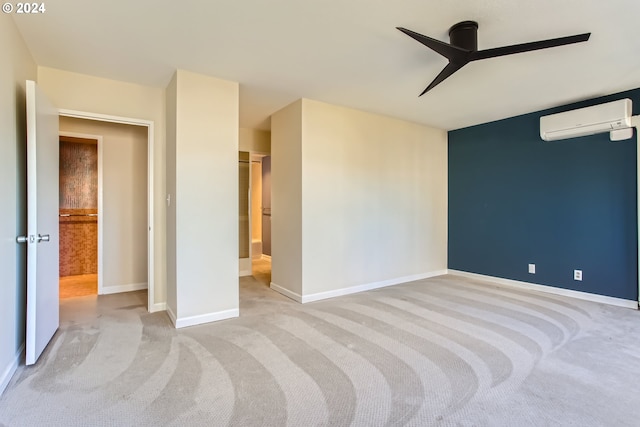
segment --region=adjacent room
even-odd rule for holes
[[[0,16],[0,86],[0,195],[0,312],[0,425],[219,425],[224,426],[637,425],[640,388],[639,225],[640,57],[636,56],[640,7],[627,1],[410,1],[401,3],[339,2],[188,1],[170,5],[114,0],[107,2],[6,3]]]
[[[60,246],[59,250],[60,290],[60,299],[92,295],[98,295],[98,139],[60,136],[60,166],[59,189],[60,208],[59,219]]]
[[[59,120],[60,140],[60,214],[60,298],[108,294],[146,289],[148,285],[147,210],[147,141],[148,137],[146,127],[61,116]]]

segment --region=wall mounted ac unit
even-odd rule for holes
[[[541,117],[540,120],[540,135],[543,140],[548,141],[558,140],[615,131],[632,127],[631,121],[632,111],[632,100],[627,98],[607,103]]]

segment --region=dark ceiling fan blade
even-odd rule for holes
[[[577,35],[558,38],[539,41],[513,45],[490,49],[473,52],[469,54],[469,60],[472,61],[491,58],[508,55],[526,52],[543,49],[555,47],[587,41],[589,39],[591,32]]]
[[[469,54],[469,51],[457,47],[441,41],[415,32],[402,27],[395,27],[400,31],[433,50],[450,60],[459,60],[465,57]]]
[[[469,62],[457,62],[456,63],[450,62],[436,77],[428,86],[419,96],[423,95],[427,92],[432,89],[447,78],[449,77]]]

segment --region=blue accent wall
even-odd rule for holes
[[[632,300],[638,300],[637,269],[636,173],[636,138],[619,142],[610,142],[608,133],[553,142],[543,142],[539,135],[539,120],[541,116],[624,98],[632,98],[634,115],[640,113],[640,89],[626,92],[552,109],[448,132],[448,173],[449,199],[448,222],[448,267],[452,269]],[[573,280],[573,269],[583,270],[582,282]],[[528,263],[536,264],[536,274],[528,274]]]

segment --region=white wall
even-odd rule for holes
[[[102,136],[103,208],[102,214],[103,236],[102,248],[103,270],[102,284],[104,294],[143,288],[147,285],[147,129],[146,127],[64,117],[60,117],[60,131],[72,132]]]
[[[273,282],[301,301],[308,301],[415,279],[441,273],[447,268],[447,136],[445,131],[374,114],[303,99],[278,112],[272,117],[273,235]]]
[[[154,157],[153,161],[155,190],[153,211],[155,228],[154,233],[154,290],[155,306],[151,309],[162,309],[166,300],[166,237],[165,200],[166,196],[165,177],[165,92],[164,88],[149,87],[54,69],[40,66],[38,70],[38,83],[57,108],[142,119],[154,121]]]
[[[303,296],[384,281],[394,281],[446,270],[447,266],[447,135],[445,131],[386,117],[305,99],[302,108],[302,212]]]
[[[284,290],[300,295],[302,294],[302,179],[302,101],[300,100],[275,113],[271,119],[272,128],[271,135],[272,139],[271,150],[271,225],[272,283],[275,289]]]
[[[37,76],[37,67],[9,15],[3,14],[0,17],[0,50],[3,58],[0,62],[0,200],[0,246],[0,394],[4,390],[19,362],[19,358],[25,339],[26,271],[26,245],[17,245],[16,236],[26,234],[26,183],[25,154],[26,146],[25,83],[26,79],[35,80]]]
[[[238,315],[239,300],[238,287],[238,183],[239,84],[185,71],[177,70],[175,78],[175,192],[172,196],[176,211],[175,227],[176,267],[176,312],[169,313],[178,327],[201,323]],[[173,82],[168,90],[173,91]]]

